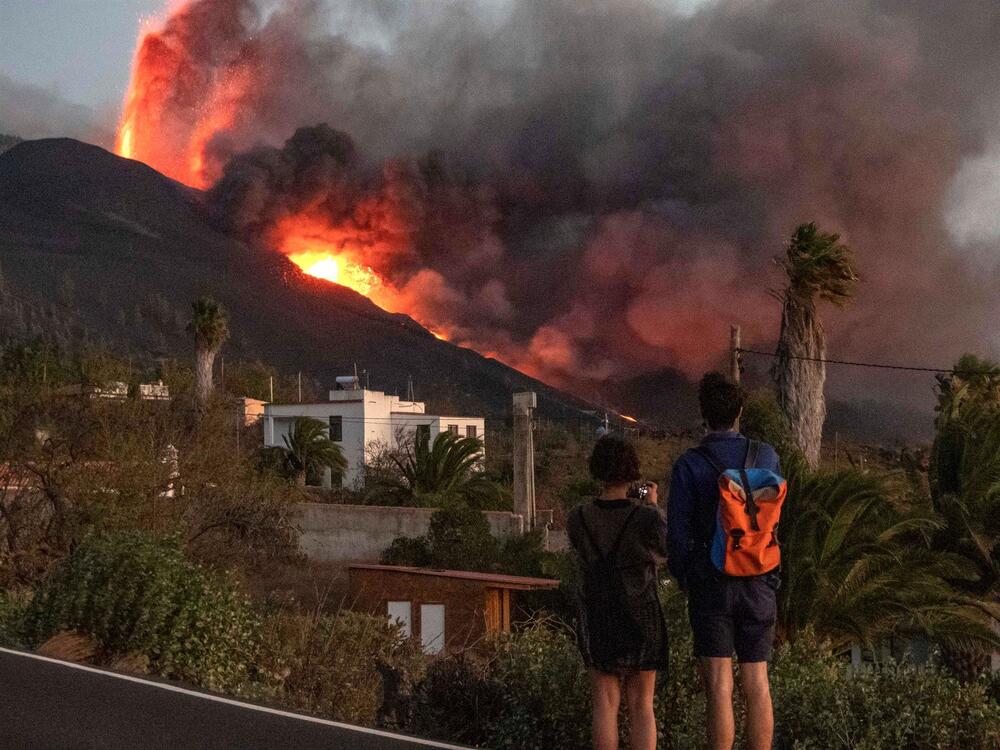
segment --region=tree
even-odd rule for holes
[[[839,235],[822,233],[814,223],[800,225],[793,233],[784,258],[777,261],[786,273],[787,284],[782,292],[776,295],[782,303],[781,327],[776,362],[772,373],[776,383],[779,404],[789,420],[795,442],[800,448],[809,466],[815,468],[819,462],[822,431],[826,415],[824,395],[826,344],[825,332],[816,310],[817,301],[826,301],[842,307],[852,297],[857,279],[852,250],[839,242]]]
[[[893,488],[886,478],[853,470],[814,472],[794,463],[789,475],[790,494],[783,515],[782,544],[785,563],[779,605],[779,620],[790,641],[809,627],[841,649],[856,641],[871,647],[898,636],[922,634],[947,647],[981,647],[998,643],[988,623],[989,607],[955,589],[951,582],[973,577],[973,568],[961,556],[932,548],[931,536],[943,526],[943,520],[928,508],[904,509],[893,498]]]
[[[220,303],[210,298],[204,297],[192,303],[193,314],[187,328],[188,332],[194,335],[196,346],[196,395],[199,403],[203,408],[213,394],[213,373],[214,361],[222,346],[229,337],[228,315]]]
[[[283,437],[284,448],[279,448],[286,471],[301,486],[305,486],[307,474],[328,469],[334,474],[343,474],[347,467],[347,462],[339,445],[330,439],[327,426],[321,421],[305,417],[295,418],[291,432]]]
[[[401,454],[390,456],[396,468],[395,475],[383,481],[379,489],[397,497],[402,505],[440,505],[460,499],[473,508],[496,509],[503,505],[503,493],[499,485],[482,472],[482,443],[478,438],[464,437],[447,432],[440,433],[431,445],[429,431],[418,431],[412,445]]]
[[[935,537],[935,547],[962,557],[972,565],[976,574],[970,579],[955,581],[955,585],[964,592],[996,606],[1000,605],[1000,366],[967,354],[959,360],[951,374],[938,377],[938,397],[935,439],[932,448],[930,468],[930,488],[934,507],[945,519],[945,526]],[[961,680],[972,681],[987,667],[988,653],[982,648],[975,645],[969,647],[944,649],[944,661]]]

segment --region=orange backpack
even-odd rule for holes
[[[719,498],[715,532],[709,548],[709,555],[713,566],[726,575],[737,577],[750,577],[762,575],[777,569],[782,561],[777,533],[782,508],[787,492],[787,481],[772,470],[754,468],[760,445],[757,441],[750,441],[745,466],[739,469],[724,469],[708,446],[700,446],[694,450],[709,462],[719,475],[718,484]]]

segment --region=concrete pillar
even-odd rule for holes
[[[531,391],[513,394],[513,479],[514,513],[522,516],[527,530],[535,528],[536,522],[534,462],[533,433],[532,423],[533,411],[537,404],[536,394]]]

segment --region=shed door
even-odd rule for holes
[[[408,638],[412,635],[412,610],[410,601],[390,601],[388,604],[388,615],[390,622],[401,624],[403,634]]]
[[[445,606],[441,604],[421,604],[421,621],[420,625],[422,646],[425,653],[432,654],[440,653],[444,649],[445,641]]]

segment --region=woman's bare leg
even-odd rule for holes
[[[618,750],[618,715],[621,699],[621,680],[617,675],[607,674],[591,669],[591,675],[593,710],[593,746],[595,750]]]
[[[655,687],[656,671],[641,671],[629,675],[625,680],[625,689],[629,714],[630,736],[630,745],[633,750],[655,750],[657,741],[656,721],[653,706],[653,699]]]

